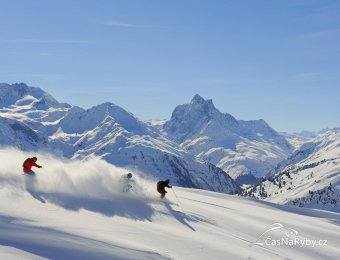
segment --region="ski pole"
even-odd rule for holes
[[[181,207],[179,203],[179,199],[175,192],[173,188],[171,188],[177,200],[177,204],[182,210],[183,211],[184,211],[182,207]]]

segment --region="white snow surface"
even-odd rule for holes
[[[340,255],[340,214],[317,210],[301,209],[285,206],[229,195],[200,190],[175,187],[167,193],[166,199],[161,200],[155,190],[155,180],[145,178],[144,174],[140,172],[134,174],[135,184],[130,193],[125,194],[119,193],[117,187],[120,176],[128,171],[113,166],[97,158],[93,158],[86,161],[64,159],[38,153],[38,161],[44,168],[37,169],[34,177],[21,175],[21,158],[30,155],[14,149],[0,150],[2,161],[0,165],[0,259],[228,259],[337,259]],[[327,240],[327,246],[292,246],[258,245],[254,242],[264,242],[263,234],[271,225],[279,222],[285,229],[270,232],[270,237],[274,239],[285,237],[288,229],[298,230],[298,239]]]

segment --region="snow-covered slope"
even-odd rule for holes
[[[202,160],[211,162],[226,171],[231,177],[240,182],[254,181],[254,177],[258,178],[267,174],[269,170],[279,162],[287,157],[292,151],[292,146],[279,134],[275,131],[262,119],[249,121],[237,120],[231,115],[222,113],[216,109],[211,100],[205,100],[197,94],[189,104],[180,105],[174,111],[170,120],[164,124],[164,132],[167,137],[178,143],[184,148],[195,155]]]
[[[15,147],[24,150],[30,150],[47,149],[48,143],[46,136],[42,136],[27,125],[26,124],[16,120],[0,117],[0,146]]]
[[[296,205],[300,207],[308,207],[326,209],[340,212],[340,129],[334,129],[319,135],[312,140],[304,145],[285,161],[281,162],[268,178],[260,184],[247,190],[247,195],[278,203]]]
[[[340,254],[339,244],[340,236],[340,215],[336,213],[290,207],[234,196],[200,190],[174,187],[173,191],[169,190],[166,200],[160,200],[155,190],[155,182],[144,178],[143,173],[135,174],[135,184],[131,193],[122,194],[117,191],[118,179],[126,170],[118,168],[96,158],[85,161],[58,160],[46,155],[39,155],[39,162],[43,165],[43,169],[37,169],[37,176],[19,176],[17,167],[21,158],[28,155],[14,150],[10,151],[0,152],[3,161],[0,165],[0,259],[193,259],[337,259]],[[290,243],[299,242],[289,245],[272,245],[283,238]]]
[[[8,118],[22,122],[29,126],[42,135],[50,135],[56,131],[58,123],[66,114],[82,110],[84,110],[78,107],[72,107],[65,103],[60,103],[49,94],[43,91],[42,89],[28,86],[23,83],[8,85],[10,84],[0,83],[0,117]]]
[[[238,185],[222,170],[211,164],[199,160],[173,142],[160,135],[157,131],[152,130],[149,125],[139,120],[132,114],[120,107],[110,103],[105,103],[86,110],[60,103],[38,88],[34,88],[21,84],[8,85],[2,84],[0,93],[4,100],[10,99],[10,102],[3,102],[3,107],[0,111],[0,116],[27,126],[27,130],[44,140],[42,144],[33,142],[31,147],[27,145],[20,145],[27,142],[25,137],[16,140],[17,134],[10,139],[0,143],[8,145],[12,143],[25,150],[49,149],[55,154],[62,155],[68,158],[84,158],[96,155],[115,165],[133,170],[141,170],[158,179],[168,178],[180,186],[200,188],[227,193],[236,193],[239,189]],[[43,107],[34,105],[42,100],[47,106]],[[4,128],[11,128],[4,124]]]
[[[310,141],[318,135],[318,133],[317,132],[303,131],[302,132],[290,133],[284,132],[280,132],[281,135],[285,137],[288,142],[294,147],[294,150],[298,150],[303,144],[308,142]]]

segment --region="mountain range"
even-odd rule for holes
[[[157,132],[122,108],[111,103],[105,103],[86,110],[63,103],[57,101],[43,90],[20,83],[11,85],[5,84],[0,84],[0,129],[4,130],[0,136],[0,144],[12,146],[29,151],[43,150],[66,158],[85,159],[92,156],[97,156],[115,165],[127,168],[133,171],[143,171],[147,176],[157,179],[169,178],[172,183],[186,187],[192,187],[233,194],[239,191],[239,187],[231,177],[221,169],[210,163],[200,161],[191,154]]]
[[[142,172],[147,178],[162,179],[168,178],[175,184],[186,187],[191,187],[232,194],[236,193],[284,204],[337,210],[339,203],[338,193],[339,185],[339,129],[328,129],[318,133],[305,132],[292,134],[279,133],[269,126],[263,119],[246,121],[237,119],[228,113],[222,113],[216,108],[211,100],[207,100],[196,94],[189,103],[177,106],[169,120],[152,120],[144,122],[122,108],[109,102],[98,105],[86,110],[82,108],[59,102],[40,88],[30,87],[23,83],[9,85],[4,83],[0,87],[0,145],[5,146],[13,146],[28,152],[43,151],[61,157],[84,160],[96,156],[116,166],[126,168],[133,172]]]

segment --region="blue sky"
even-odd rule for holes
[[[339,127],[340,73],[340,1],[298,0],[255,1],[201,0],[121,0],[66,1],[58,0],[0,0],[0,82],[21,82],[40,87],[61,101],[86,108],[108,101],[121,106],[143,120],[169,118],[175,106],[189,102],[196,92],[207,99],[213,99],[215,105],[220,111],[232,114],[238,119],[265,119],[275,130],[284,131],[317,130],[327,127]]]

